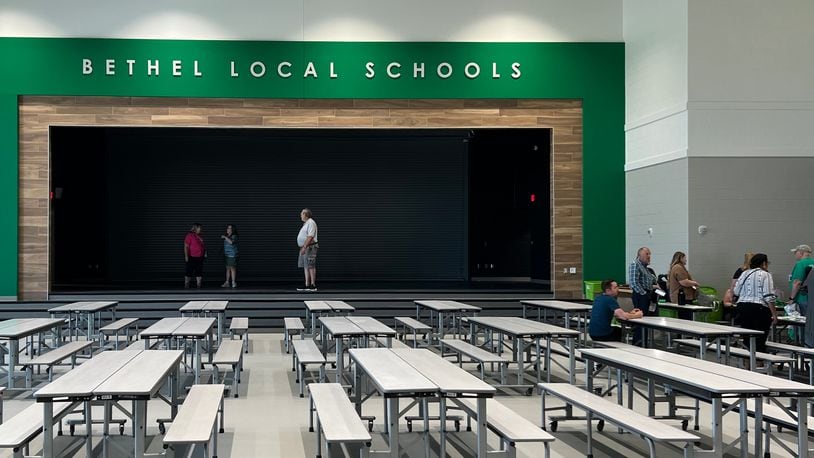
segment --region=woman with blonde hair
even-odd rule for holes
[[[670,302],[675,303],[679,303],[679,291],[683,291],[685,300],[684,302],[688,303],[695,299],[696,295],[696,289],[699,285],[698,281],[693,280],[686,267],[687,257],[685,253],[678,251],[673,255],[670,265],[668,287],[670,294]]]
[[[755,253],[751,252],[746,252],[744,255],[744,261],[742,265],[738,267],[738,268],[733,275],[729,288],[726,292],[723,300],[725,304],[733,305],[737,303],[737,298],[733,292],[737,281],[740,277],[743,272],[749,269],[750,262]]]

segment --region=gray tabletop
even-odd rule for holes
[[[441,393],[458,394],[495,394],[496,389],[470,373],[430,351],[425,349],[403,349],[391,349],[392,352],[412,366],[437,386]]]
[[[658,303],[658,307],[662,307],[673,310],[692,312],[708,312],[714,310],[714,308],[709,306],[704,306],[688,304],[683,305],[667,302],[662,303]]]
[[[65,321],[64,319],[35,318],[29,319],[20,320],[0,328],[0,338],[7,338],[14,339],[27,336],[44,330],[63,325]]]
[[[350,335],[365,335],[366,333],[360,328],[346,317],[320,317],[319,320],[326,331],[336,337]]]
[[[455,301],[447,300],[416,300],[414,303],[438,312],[457,311],[481,311],[480,307],[475,306]]]
[[[199,311],[203,309],[209,301],[189,301],[183,306],[179,309],[181,312],[194,311]]]
[[[319,312],[332,311],[331,306],[324,301],[312,301],[304,301],[306,309],[311,312]]]
[[[554,300],[527,300],[520,303],[537,307],[566,312],[580,312],[589,311],[592,309],[592,305],[578,303]]]
[[[493,329],[506,334],[516,336],[533,336],[537,337],[551,335],[579,335],[578,331],[550,325],[527,319],[511,317],[482,317],[467,317],[468,321],[478,324],[480,326]]]
[[[709,337],[724,336],[728,336],[740,334],[749,334],[749,332],[743,333],[743,329],[725,326],[719,327],[715,327],[707,326],[707,324],[694,321],[675,318],[665,317],[646,316],[641,318],[621,321],[629,325],[639,325],[645,327],[655,328],[680,333]]]
[[[84,303],[80,306],[77,306],[73,311],[82,312],[97,312],[106,310],[117,306],[119,302],[115,301],[95,301],[97,302]]]
[[[155,323],[142,331],[139,334],[141,338],[146,337],[167,337],[172,336],[174,331],[186,321],[191,318],[185,317],[170,317],[168,318],[164,318]]]
[[[72,312],[78,308],[76,307],[81,307],[88,304],[93,303],[90,301],[84,301],[80,302],[77,302],[66,304],[48,309],[48,313]]]
[[[187,337],[203,337],[211,332],[216,322],[215,318],[187,318],[184,322],[179,325],[176,329],[172,331],[172,336]]]
[[[343,301],[324,301],[333,311],[338,312],[346,312],[344,311],[350,312],[355,311],[355,308]]]
[[[773,392],[786,394],[795,393],[814,394],[814,386],[760,373],[734,367],[714,362],[654,349],[637,348],[629,348],[628,351],[652,358],[677,364],[701,370],[733,379],[765,387]]]
[[[395,336],[397,331],[387,326],[375,318],[366,316],[355,316],[353,317],[347,317],[346,319],[361,329],[365,334],[374,335]]]
[[[49,399],[68,396],[87,397],[93,395],[93,390],[119,369],[123,367],[131,360],[139,355],[142,351],[130,351],[126,352],[104,351],[63,375],[34,393],[34,397],[40,399]]]
[[[585,349],[581,351],[584,358],[604,363],[610,366],[636,372],[646,373],[664,380],[669,381],[678,388],[683,386],[693,388],[713,396],[736,396],[754,394],[769,394],[769,389],[765,387],[672,362],[658,359],[626,350],[607,348],[609,349]]]
[[[435,393],[439,391],[438,386],[423,375],[416,369],[389,349],[383,348],[372,348],[370,349],[350,349],[350,356],[363,370],[377,387],[378,391],[385,395],[412,393]]]
[[[207,301],[206,305],[204,306],[204,310],[208,312],[224,312],[228,307],[229,301],[217,300],[219,301]]]
[[[114,396],[151,396],[163,385],[167,373],[178,365],[183,354],[183,350],[146,350],[140,352],[123,366],[100,384],[93,391],[94,395],[101,396],[107,395]]]

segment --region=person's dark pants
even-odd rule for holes
[[[742,302],[737,304],[737,309],[736,323],[742,327],[748,329],[758,330],[763,332],[763,334],[756,336],[756,351],[761,352],[766,352],[766,342],[772,323],[772,317],[771,312],[768,307],[757,303],[748,303]]]
[[[645,295],[641,295],[633,291],[632,298],[633,307],[641,310],[644,316],[654,315],[656,312],[651,313],[650,311],[651,296],[649,293]],[[633,337],[633,345],[641,345],[643,338],[643,332],[644,330],[642,326],[635,326]]]
[[[593,341],[607,341],[622,342],[622,329],[619,327],[613,327],[611,333],[603,336],[596,336],[591,334],[590,336]]]

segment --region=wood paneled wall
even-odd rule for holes
[[[582,297],[582,224],[582,105],[581,100],[477,99],[247,99],[132,97],[66,97],[24,96],[19,99],[19,261],[18,296],[25,301],[47,299],[49,288],[49,125],[114,126],[250,127],[257,128],[291,127],[442,128],[507,127],[513,128],[548,127],[553,128],[552,196],[553,200],[552,229],[552,277],[555,296],[562,298]],[[577,275],[562,274],[564,267],[577,267]]]

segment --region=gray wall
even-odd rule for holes
[[[673,253],[678,250],[687,252],[688,246],[687,234],[688,220],[688,177],[687,158],[645,167],[630,171],[626,175],[626,239],[628,263],[633,260],[637,249],[642,246],[650,246],[652,253],[652,264],[658,273],[666,273]],[[647,232],[652,227],[652,233]]]
[[[789,249],[801,243],[814,244],[814,190],[812,176],[814,169],[814,158],[775,158],[689,158],[689,254],[689,270],[702,284],[715,286],[722,295],[746,251],[763,252],[767,254],[771,263],[770,267],[777,287],[788,294],[788,278],[794,259]],[[704,236],[698,233],[698,225],[707,225],[708,231]]]

